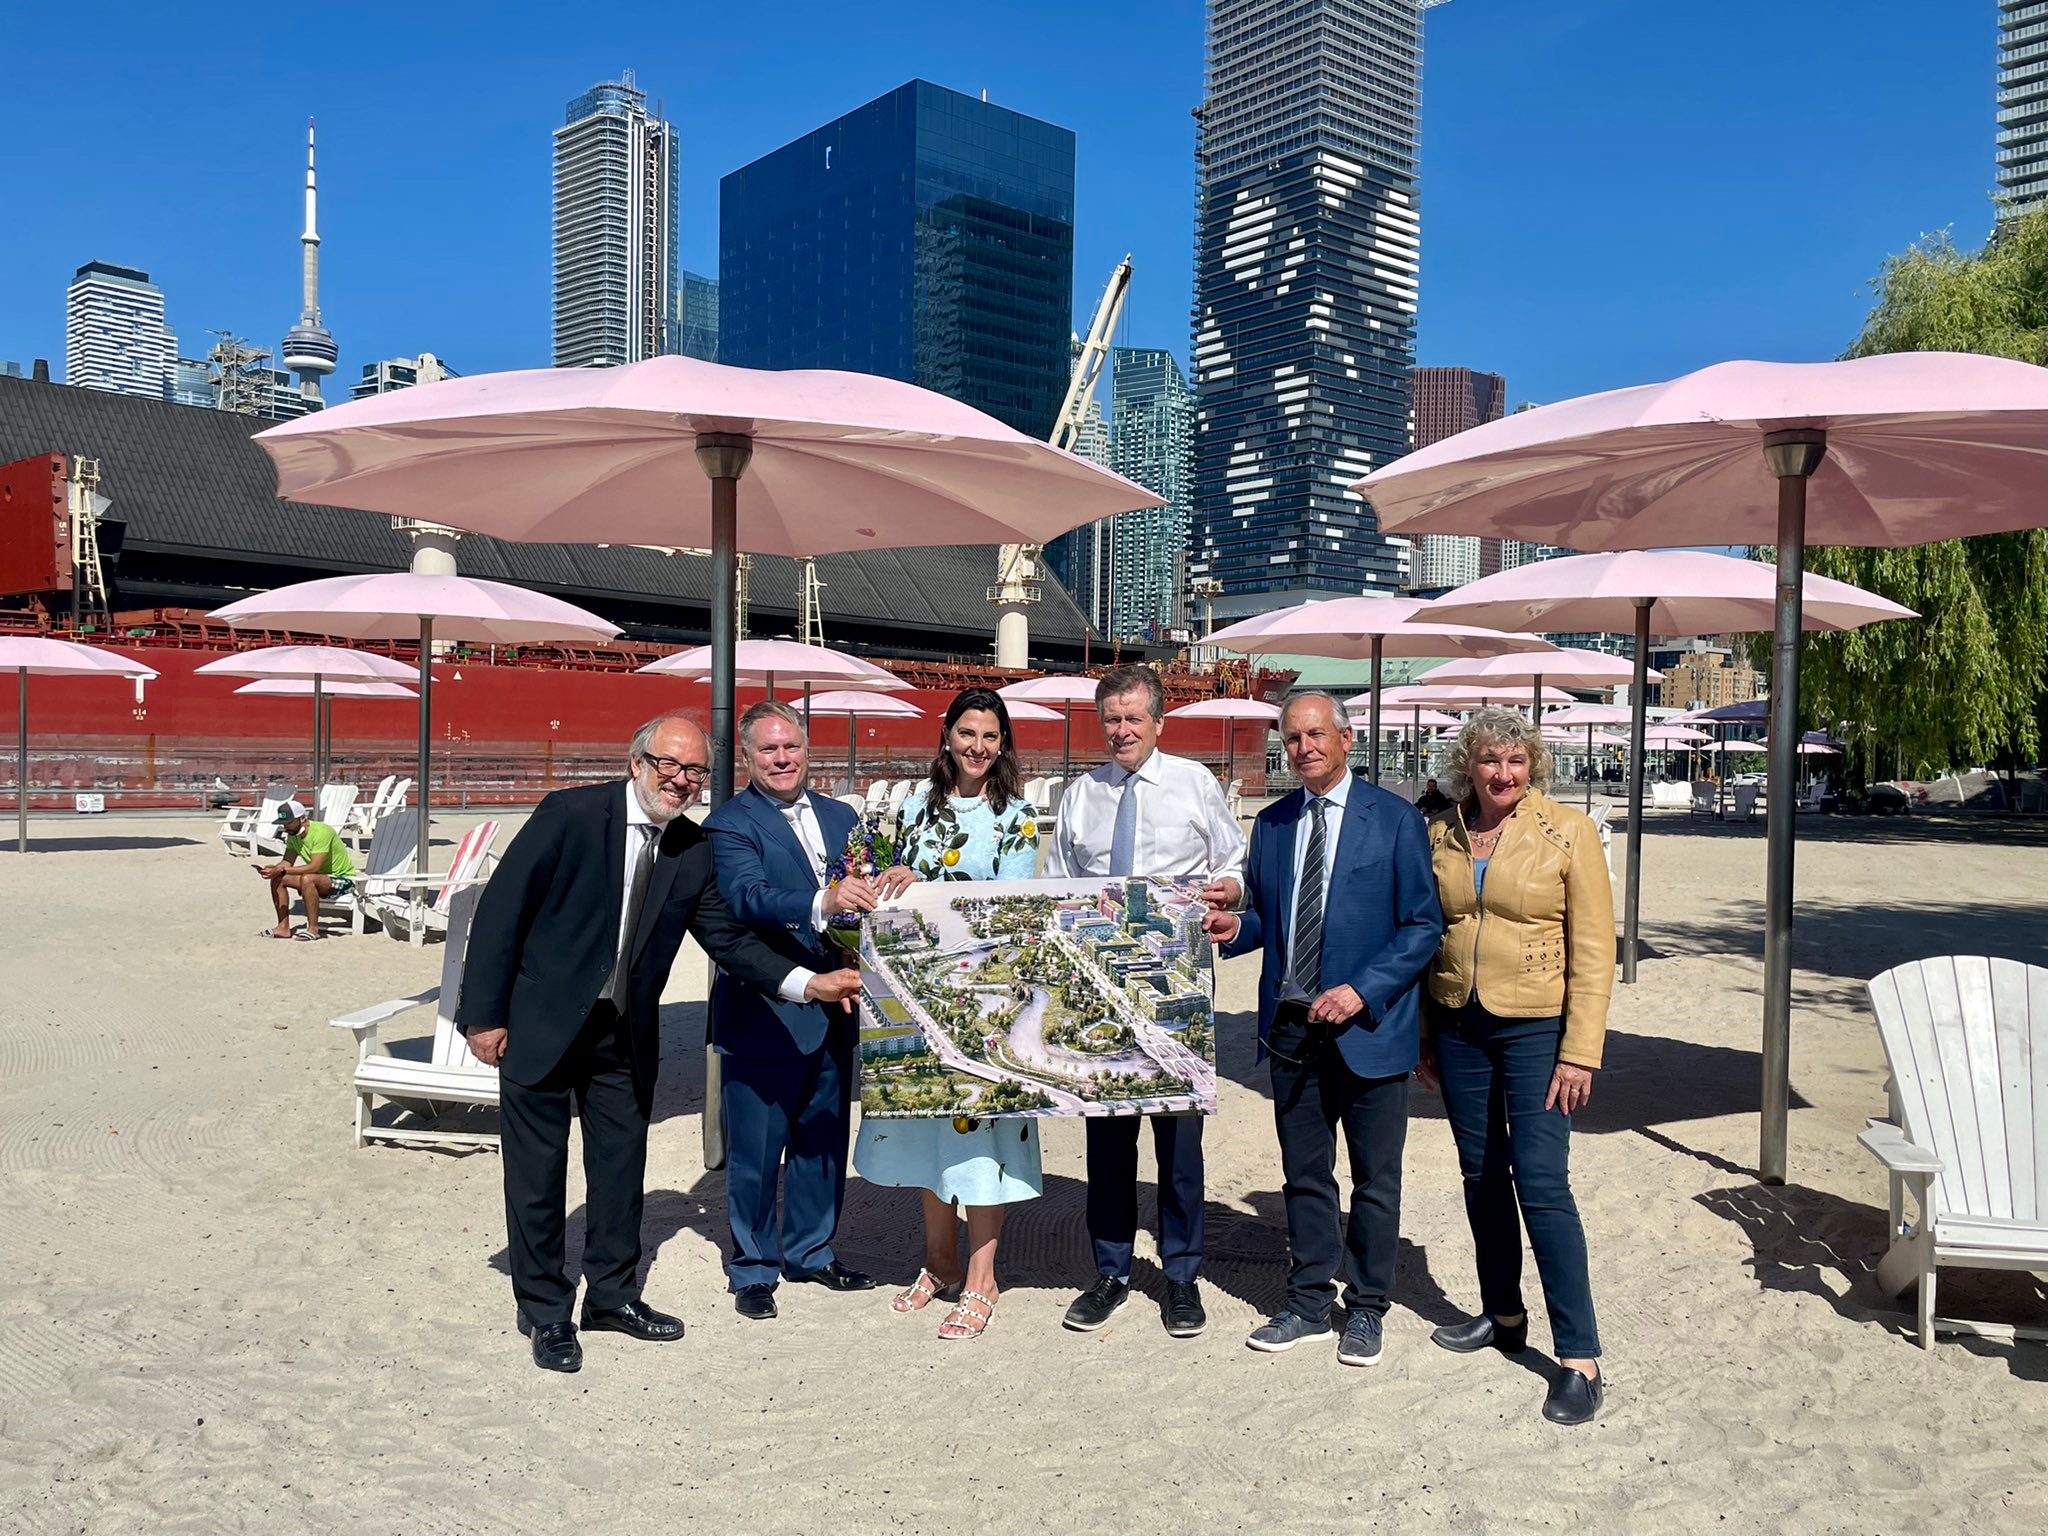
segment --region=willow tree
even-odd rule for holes
[[[1876,624],[1847,634],[1808,637],[1802,668],[1802,713],[1816,725],[1843,726],[1864,767],[1924,772],[1990,762],[2031,763],[2040,751],[2048,699],[2048,531],[2032,530],[1895,549],[1817,548],[1808,551],[1808,569],[1865,587],[1919,611],[1921,620]],[[1982,251],[1960,252],[1946,235],[1928,238],[1887,260],[1873,284],[1876,302],[1847,357],[1920,350],[1976,352],[2048,366],[2048,210],[2009,220]],[[2048,471],[2042,475],[2043,516],[2048,520]]]

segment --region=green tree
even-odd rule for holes
[[[1872,779],[1989,762],[2031,763],[2039,752],[2048,708],[2048,531],[2031,530],[1897,549],[1820,548],[1808,551],[1808,569],[1881,593],[1920,612],[1918,622],[1882,623],[1845,634],[1807,637],[1802,668],[1802,715],[1830,729],[1843,724],[1852,770]],[[1961,252],[1946,234],[1929,237],[1887,260],[1873,284],[1876,302],[1847,357],[1920,350],[1976,352],[2048,366],[2048,209],[2005,222],[1995,240],[1979,251]],[[1768,655],[1768,637],[1759,637],[1758,650]]]

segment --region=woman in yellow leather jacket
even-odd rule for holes
[[[1452,750],[1447,777],[1452,805],[1431,822],[1432,855],[1446,929],[1425,985],[1421,1077],[1441,1090],[1458,1150],[1480,1284],[1482,1312],[1467,1322],[1435,1329],[1433,1341],[1455,1352],[1526,1349],[1529,1324],[1520,1289],[1521,1227],[1527,1224],[1561,1368],[1543,1404],[1543,1417],[1561,1425],[1588,1422],[1600,1410],[1603,1388],[1584,1234],[1568,1179],[1570,1116],[1588,1101],[1601,1056],[1613,978],[1614,934],[1610,878],[1596,828],[1589,818],[1547,796],[1551,760],[1538,731],[1518,712],[1485,708],[1464,725]]]

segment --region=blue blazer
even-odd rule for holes
[[[1347,1065],[1360,1076],[1382,1078],[1411,1072],[1419,1060],[1419,983],[1438,948],[1444,927],[1425,822],[1409,803],[1354,775],[1349,788],[1325,912],[1320,980],[1323,990],[1349,983],[1366,1006],[1334,1039]],[[1293,913],[1295,840],[1306,812],[1307,791],[1298,789],[1262,811],[1254,823],[1246,867],[1247,906],[1238,935],[1221,952],[1230,957],[1263,948],[1258,1024],[1261,1059],[1278,1004]]]
[[[848,951],[812,927],[810,913],[819,888],[810,860],[777,802],[752,786],[710,814],[705,823],[713,847],[719,888],[732,915],[790,966],[830,972],[852,963]],[[775,994],[721,970],[713,987],[712,1045],[723,1054],[788,1053],[791,1044],[805,1056],[821,1049],[832,1021],[824,1003],[788,1003]],[[806,792],[824,838],[828,858],[836,857],[854,828],[855,813],[835,799]]]

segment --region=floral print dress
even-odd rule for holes
[[[987,1206],[1024,1201],[1042,1193],[1042,1158],[1036,1121],[1027,1117],[984,1119],[963,1133],[953,1120],[905,1118],[862,1119],[854,1153],[855,1170],[871,1184],[929,1189],[945,1200],[967,1206]],[[948,797],[931,813],[920,794],[905,803],[899,861],[915,869],[921,880],[946,881],[1031,879],[1037,874],[1039,835],[1037,811],[1026,799],[1014,799],[998,814],[985,798]]]

